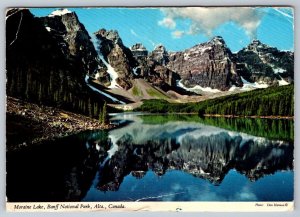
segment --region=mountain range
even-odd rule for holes
[[[230,50],[221,36],[215,36],[210,41],[198,44],[185,50],[175,52],[169,51],[161,44],[156,46],[153,51],[148,51],[141,43],[137,43],[129,48],[124,45],[120,36],[116,30],[101,29],[90,35],[75,13],[65,9],[55,11],[45,17],[34,17],[28,9],[9,9],[7,13],[6,23],[7,81],[7,94],[11,96],[45,104],[53,105],[95,116],[104,101],[114,104],[124,104],[138,102],[144,99],[160,98],[183,102],[196,101],[204,97],[212,97],[253,89],[293,83],[294,77],[294,53],[290,51],[282,51],[263,43],[258,40],[254,40],[246,47],[235,53]]]

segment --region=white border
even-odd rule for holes
[[[133,211],[176,212],[258,212],[269,212],[273,211],[280,212],[293,211],[294,207],[294,202],[192,202],[186,201],[184,202],[77,202],[47,203],[49,202],[41,203],[7,203],[6,207],[8,212],[59,212],[90,211],[109,211],[116,212]]]
[[[98,216],[105,213],[93,212],[89,212],[71,213],[67,212],[53,213],[9,213],[5,211],[6,198],[5,197],[5,180],[6,176],[5,161],[5,105],[5,84],[6,80],[5,69],[5,7],[59,7],[68,6],[72,7],[91,6],[224,6],[228,5],[235,6],[249,5],[253,6],[262,5],[266,6],[281,5],[293,6],[295,10],[295,91],[295,132],[300,132],[299,121],[298,122],[299,113],[300,95],[298,85],[300,85],[299,78],[300,63],[298,55],[300,48],[297,39],[299,40],[299,30],[300,28],[298,18],[300,7],[300,1],[290,0],[221,0],[223,1],[217,0],[190,0],[186,1],[178,0],[142,0],[126,0],[128,1],[120,0],[50,0],[46,1],[36,0],[0,0],[1,13],[1,24],[0,39],[2,43],[0,43],[0,67],[2,72],[0,75],[0,100],[1,104],[0,109],[0,139],[1,143],[0,148],[1,159],[0,168],[0,202],[1,206],[0,211],[0,216],[56,216]],[[299,185],[300,181],[299,176],[299,168],[297,164],[299,161],[299,146],[300,138],[299,134],[295,133],[295,191],[295,211],[286,213],[278,212],[256,213],[209,213],[205,212],[197,213],[180,213],[180,215],[197,216],[222,216],[226,217],[233,216],[258,216],[262,215],[267,217],[288,216],[300,216],[299,189]],[[122,213],[106,212],[105,215],[111,216],[130,215],[131,217],[143,215],[144,217],[149,216],[157,216],[158,213],[154,212],[144,212],[123,212]],[[159,213],[159,215],[166,216],[171,213],[166,212],[164,213]],[[234,204],[238,207],[243,205]]]

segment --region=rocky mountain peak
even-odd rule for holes
[[[84,79],[87,73],[91,73],[99,67],[99,62],[95,60],[97,56],[89,37],[82,24],[78,22],[77,16],[72,13],[63,14],[62,16],[57,15],[48,17],[34,17],[29,10],[23,9],[8,13],[6,25],[6,44],[8,44],[7,51],[7,95],[41,104],[53,106],[94,116],[100,115],[94,108],[101,106],[102,102],[99,99],[98,95],[89,90],[85,83]],[[83,31],[69,31],[69,27],[76,23],[76,28],[79,28]],[[94,105],[90,111],[86,111],[87,105]],[[66,20],[71,14],[72,19]]]
[[[59,10],[52,12],[49,16],[40,18],[43,22],[46,29],[53,37],[58,38],[62,37],[63,38],[69,43],[67,44],[74,44],[78,31],[83,31],[87,34],[85,34],[89,39],[89,36],[83,25],[80,22],[75,12],[72,12],[66,9],[62,10]],[[76,51],[76,46],[72,46],[68,48],[72,55],[75,55]]]
[[[111,41],[116,44],[122,44],[122,41],[118,33],[119,32],[115,30],[111,30],[107,31],[107,30],[103,28],[98,31],[94,33],[97,37],[99,39],[106,39]]]
[[[257,39],[253,39],[251,43],[251,44],[255,45],[259,45],[263,43],[261,41]]]
[[[121,87],[127,90],[132,87],[131,80],[133,76],[133,69],[137,64],[130,49],[124,45],[117,31],[115,30],[111,30],[107,31],[106,29],[101,29],[94,33],[96,37],[99,46],[97,48],[105,60],[113,67],[115,71],[118,75],[117,82]]]
[[[221,36],[216,36],[212,38],[210,42],[211,43],[213,44],[226,45],[225,41],[224,40]]]
[[[145,51],[146,49],[142,43],[137,43],[130,48],[132,51],[140,50],[141,51]]]
[[[163,53],[166,52],[166,48],[161,44],[159,44],[155,46],[154,51]]]
[[[59,10],[54,11],[46,17],[42,18],[40,18],[47,22],[45,22],[45,24],[47,31],[51,32],[53,30],[57,30],[56,34],[59,33],[59,34],[64,33],[69,33],[73,31],[75,32],[80,31],[86,31],[85,28],[80,22],[76,13],[68,10],[69,9],[61,9]]]
[[[272,47],[267,45],[256,39],[254,39],[250,44],[241,50],[237,54],[237,61],[240,67],[240,73],[244,78],[248,77],[250,81],[265,83],[269,85],[278,85],[284,79],[290,83],[293,79],[294,70],[293,67],[294,58],[293,53],[278,50],[276,47]]]
[[[92,76],[101,71],[102,73],[106,71],[104,65],[101,60],[97,59],[97,53],[91,41],[91,38],[88,33],[83,24],[81,24],[75,12],[72,12],[66,9],[53,11],[49,16],[39,18],[43,23],[47,31],[48,31],[52,38],[56,40],[60,48],[65,55],[71,58],[75,58],[77,61],[81,62],[84,67],[82,70],[88,74]]]
[[[246,48],[247,51],[259,52],[270,48],[269,46],[263,43],[259,40],[258,39],[254,39]]]
[[[137,60],[141,58],[147,58],[148,54],[148,50],[146,49],[142,43],[137,43],[130,48],[130,49],[133,55]]]
[[[208,42],[202,43],[194,46],[182,52],[178,52],[174,54],[170,55],[170,60],[168,64],[168,68],[177,73],[181,76],[182,83],[188,87],[193,87],[197,85],[204,87],[210,87],[214,89],[225,90],[229,88],[233,85],[237,86],[241,86],[242,82],[236,72],[236,65],[232,58],[232,54],[230,50],[221,36],[216,36]]]
[[[166,65],[169,61],[169,55],[165,47],[161,44],[160,44],[158,45],[157,45],[151,53],[150,52],[149,58],[155,62],[157,64],[162,65]]]

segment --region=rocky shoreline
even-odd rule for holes
[[[100,129],[110,129],[114,127],[113,125],[102,125],[97,120],[78,114],[55,108],[42,105],[39,105],[27,102],[11,97],[7,97],[6,123],[7,139],[7,150],[13,150],[28,146],[33,144],[37,144],[43,141],[68,136],[82,131]]]
[[[205,114],[202,116],[207,117],[216,117],[233,118],[252,118],[269,119],[286,119],[293,120],[294,118],[294,116],[282,116],[276,115],[278,116],[274,115],[265,116],[253,115],[247,115],[249,116],[243,115],[231,115],[215,114]]]

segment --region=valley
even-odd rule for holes
[[[120,111],[133,111],[179,113],[196,113],[206,115],[238,116],[242,115],[236,110],[231,108],[220,112],[217,108],[217,102],[224,107],[226,103],[237,105],[237,97],[243,99],[243,93],[260,89],[263,97],[263,89],[272,89],[275,94],[281,94],[282,86],[292,86],[287,94],[290,98],[283,102],[279,97],[272,103],[281,106],[294,106],[291,100],[293,89],[293,52],[287,51],[281,51],[274,47],[269,46],[255,39],[246,47],[237,52],[232,53],[221,36],[215,36],[210,40],[181,51],[168,51],[163,44],[157,44],[151,52],[140,42],[126,48],[117,30],[100,29],[91,35],[80,21],[76,13],[69,10],[58,10],[45,17],[36,17],[27,9],[14,9],[8,12],[7,29],[7,79],[7,95],[31,103],[54,107],[70,112],[74,112],[98,119],[104,103],[107,102],[109,112]],[[242,114],[244,116],[274,116],[293,117],[293,112],[285,110],[262,114],[262,110],[269,110],[263,102],[261,110],[250,114]],[[18,30],[17,40],[13,40],[18,26]],[[164,104],[164,109],[159,108],[160,104]],[[20,60],[15,64],[14,59]]]
[[[75,13],[67,10],[54,12],[50,16],[34,18],[27,9],[16,12],[8,21],[15,19],[17,24],[17,17],[25,13],[23,24],[31,19],[38,23],[31,27],[39,30],[47,42],[55,44],[56,50],[46,52],[64,55],[63,59],[70,63],[63,65],[70,65],[70,69],[63,69],[65,74],[69,70],[76,73],[62,75],[67,78],[61,81],[74,86],[69,90],[73,93],[75,85],[80,84],[82,89],[90,89],[85,91],[97,93],[97,97],[115,107],[129,107],[124,104],[132,104],[133,109],[137,105],[141,105],[143,100],[154,99],[162,99],[172,102],[184,103],[202,101],[208,99],[249,91],[260,88],[266,88],[271,86],[286,85],[293,83],[293,52],[287,51],[281,51],[274,47],[269,46],[255,39],[246,47],[236,53],[232,53],[221,36],[216,36],[207,42],[201,43],[179,52],[167,51],[163,44],[157,45],[153,51],[148,51],[141,43],[137,43],[129,48],[125,46],[117,30],[110,30],[102,29],[90,35]],[[57,98],[63,98],[70,103],[66,96],[69,93],[53,92],[51,87],[44,87],[45,83],[41,83],[40,88],[38,84],[31,87],[34,92],[38,87],[49,97],[55,93],[55,98],[47,101],[56,104]],[[9,75],[8,84],[9,94],[18,95],[23,87],[15,87],[16,84]],[[20,41],[28,33],[20,25]],[[27,96],[22,96],[23,99],[27,97],[33,98],[29,87],[25,87]],[[33,82],[36,76],[33,74],[27,77],[28,85]],[[87,75],[90,83],[84,88],[86,82]],[[38,96],[38,101],[44,101],[43,96]],[[38,49],[43,45],[31,45]],[[11,69],[8,61],[8,69],[12,72],[16,69]],[[19,49],[9,47],[8,52],[12,49]]]

